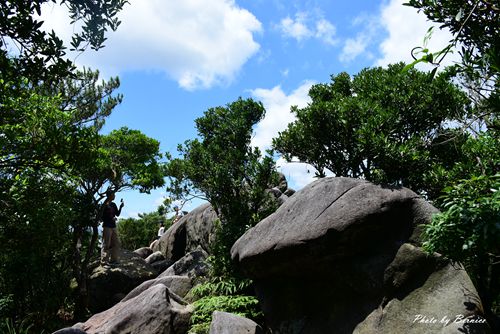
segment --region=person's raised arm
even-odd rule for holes
[[[117,216],[120,216],[122,208],[124,207],[124,203],[123,199],[121,199],[121,203],[119,208],[117,212]]]

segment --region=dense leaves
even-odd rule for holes
[[[486,315],[495,332],[500,331],[500,319],[492,313],[500,313],[500,272],[499,249],[500,239],[498,183],[498,172],[500,168],[500,140],[499,136],[500,122],[499,114],[500,106],[499,74],[500,70],[500,4],[499,0],[485,1],[467,1],[449,0],[445,1],[411,0],[407,4],[421,10],[430,20],[450,29],[454,37],[438,60],[424,58],[416,60],[438,63],[446,56],[448,50],[459,49],[460,60],[453,68],[460,83],[474,102],[474,109],[466,121],[461,124],[462,136],[469,137],[461,147],[465,155],[464,159],[451,168],[435,167],[433,176],[439,175],[444,180],[444,194],[435,202],[442,207],[442,212],[426,229],[426,248],[431,251],[438,251],[452,259],[462,261],[471,273],[482,299]]]
[[[69,228],[73,209],[69,200],[75,191],[42,171],[26,167],[22,172],[8,182],[9,188],[2,188],[0,218],[0,303],[4,302],[0,310],[0,318],[25,319],[29,324],[50,327],[50,322],[69,296],[69,286],[71,275],[69,259],[71,238]]]
[[[50,6],[64,6],[68,8],[70,18],[75,25],[71,44],[71,48],[82,51],[89,46],[93,49],[97,50],[104,46],[105,34],[108,29],[116,30],[120,23],[117,18],[117,14],[127,2],[126,0],[114,0],[98,1],[86,0],[82,1],[74,0],[42,0],[30,1],[15,0],[0,2],[0,67],[15,76],[22,76],[30,79],[32,83],[44,82],[49,85],[57,80],[65,78],[75,70],[72,62],[64,58],[66,47],[63,42],[53,31],[49,32],[43,30],[43,22],[39,15],[50,9]],[[11,60],[14,49],[18,52]],[[75,23],[81,24],[80,29]]]
[[[191,318],[191,324],[190,333],[204,334],[208,333],[212,317],[214,311],[228,312],[258,321],[262,320],[263,315],[260,309],[258,301],[254,296],[248,295],[248,292],[252,290],[250,280],[243,280],[215,278],[211,281],[198,285],[191,290],[187,298],[194,300],[194,312]]]
[[[404,64],[395,64],[386,68],[377,68],[365,69],[352,78],[345,72],[333,77],[331,83],[314,85],[310,90],[311,103],[305,108],[291,108],[297,119],[273,141],[274,148],[289,160],[297,158],[301,161],[310,163],[318,170],[320,176],[324,176],[327,169],[339,176],[360,177],[376,182],[408,186],[416,191],[428,190],[423,175],[430,170],[430,166],[437,161],[451,163],[458,154],[452,145],[446,144],[444,139],[450,131],[445,129],[445,122],[465,115],[467,101],[464,95],[442,75],[432,82],[427,74],[413,69],[403,73]],[[443,145],[441,150],[430,149],[437,144]]]
[[[229,252],[232,245],[247,229],[255,224],[272,211],[268,202],[269,196],[264,192],[277,177],[273,160],[268,156],[262,158],[259,150],[250,146],[252,127],[264,117],[265,111],[261,103],[250,100],[239,99],[225,107],[212,108],[205,112],[204,116],[195,120],[200,138],[188,141],[179,147],[181,158],[172,159],[168,164],[167,173],[171,178],[170,191],[180,197],[195,192],[201,193],[211,203],[221,220],[217,230],[217,241],[213,246],[212,267],[217,275],[231,275],[233,270]]]
[[[131,218],[121,219],[117,225],[122,247],[129,250],[134,250],[142,247],[146,247],[150,245],[152,241],[156,238],[158,230],[161,224],[164,224],[165,231],[168,229],[172,222],[172,218],[168,219],[159,211],[140,214],[138,218]]]
[[[452,46],[462,45],[461,54],[463,65],[468,66],[481,66],[486,70],[498,73],[500,62],[500,28],[499,24],[500,20],[500,3],[498,0],[480,1],[446,0],[437,2],[432,0],[409,0],[407,4],[420,10],[426,15],[429,20],[441,24],[441,27],[447,27],[454,36],[454,40],[450,41]]]

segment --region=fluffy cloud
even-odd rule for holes
[[[376,61],[376,65],[384,65],[401,61],[412,62],[411,51],[415,46],[422,46],[424,37],[427,31],[431,26],[435,26],[433,35],[427,46],[432,51],[438,51],[445,47],[452,38],[452,35],[448,31],[439,29],[438,24],[428,21],[425,15],[417,12],[414,8],[402,5],[406,0],[391,0],[386,6],[382,7],[380,21],[383,28],[388,32],[388,36],[380,45],[380,49],[382,56]],[[443,65],[449,64],[457,59],[457,56],[448,55]]]
[[[252,141],[252,146],[256,146],[263,151],[271,147],[272,138],[276,137],[280,131],[285,130],[288,124],[295,120],[295,116],[290,111],[291,106],[305,107],[310,100],[308,92],[314,82],[306,81],[289,95],[286,95],[279,85],[271,89],[266,89],[260,88],[250,91],[254,97],[262,102],[266,110],[266,114],[263,120],[257,124],[254,137]]]
[[[355,38],[348,38],[344,41],[344,45],[341,53],[339,59],[341,62],[346,63],[353,61],[360,55],[364,53],[368,58],[372,57],[372,53],[366,50],[375,37],[380,31],[381,28],[378,17],[362,15],[357,17],[353,21],[353,26],[357,27],[361,26],[362,27],[358,32]]]
[[[326,19],[318,17],[313,17],[309,14],[304,12],[300,12],[295,15],[295,18],[286,17],[280,21],[279,28],[285,37],[293,38],[300,42],[300,41],[312,38],[316,38],[326,44],[330,45],[334,45],[338,42],[336,38],[335,39],[336,29],[334,25]]]
[[[150,0],[146,1],[132,0],[119,15],[122,23],[116,32],[109,33],[105,48],[96,53],[89,50],[76,58],[79,64],[101,69],[106,75],[115,75],[125,71],[146,70],[164,72],[178,82],[180,86],[187,89],[208,88],[216,84],[228,83],[249,58],[256,54],[260,47],[254,39],[254,34],[262,31],[261,23],[248,11],[237,6],[234,0],[215,0],[208,2],[201,0],[187,0],[183,1],[167,0]],[[53,29],[67,41],[72,30],[63,7],[57,6],[45,11],[43,18],[48,29]]]
[[[306,81],[291,93],[288,96],[279,85],[271,89],[258,88],[252,91],[252,95],[263,103],[266,110],[266,117],[256,126],[255,135],[252,141],[252,146],[257,146],[263,151],[271,147],[272,138],[276,137],[280,131],[285,130],[288,124],[294,121],[295,117],[290,111],[291,106],[305,107],[310,101],[308,91],[314,82]],[[277,162],[278,169],[286,176],[291,187],[297,190],[314,180],[315,168],[307,164],[297,162],[289,163],[280,157]]]
[[[316,169],[310,165],[305,163],[295,162],[286,162],[283,158],[279,158],[276,163],[277,167],[280,172],[284,174],[289,184],[292,189],[299,190],[311,182],[316,181],[315,175]]]
[[[364,34],[360,34],[355,38],[350,38],[345,41],[344,46],[340,55],[339,60],[344,63],[353,61],[357,57],[365,51],[368,45],[368,40]]]

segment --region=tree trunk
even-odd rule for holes
[[[76,247],[77,250],[75,258],[75,263],[77,267],[76,275],[75,276],[77,281],[78,289],[77,288],[78,294],[76,299],[75,312],[75,320],[83,320],[86,318],[88,306],[89,297],[87,283],[88,278],[89,274],[89,264],[94,254],[94,249],[95,249],[98,237],[98,221],[94,221],[92,224],[92,234],[90,243],[86,252],[85,256],[82,261],[81,255],[81,251]]]

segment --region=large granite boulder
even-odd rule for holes
[[[76,328],[68,327],[69,328],[64,328],[56,331],[51,334],[87,334],[86,332],[80,329]]]
[[[477,293],[465,272],[436,256],[427,256],[419,248],[420,225],[428,222],[437,210],[409,189],[377,186],[364,180],[345,178],[324,178],[310,184],[290,197],[278,210],[245,233],[234,245],[231,251],[232,257],[246,274],[254,280],[257,295],[268,323],[273,331],[281,333],[331,333],[333,328],[335,333],[376,333],[393,332],[390,327],[399,322],[398,333],[441,333],[442,327],[436,330],[413,323],[415,315],[450,317],[460,314],[466,317],[480,316],[481,305]],[[451,304],[439,303],[437,308],[430,308],[436,297]]]
[[[205,261],[208,256],[208,253],[204,251],[200,246],[194,250],[190,252],[180,259],[173,264],[157,277],[160,278],[170,276],[186,276],[192,278],[202,278],[208,274],[208,266]]]
[[[178,260],[188,253],[199,247],[208,252],[210,243],[214,236],[215,231],[215,227],[214,223],[217,218],[217,216],[211,205],[207,203],[200,206],[181,218],[178,222],[174,223],[152,247],[154,251],[161,251],[167,260],[174,262]]]
[[[386,269],[384,277],[385,293],[383,302],[374,310],[363,321],[357,325],[353,333],[361,334],[382,333],[471,333],[489,333],[489,328],[485,319],[481,317],[482,309],[481,303],[473,284],[464,269],[459,264],[452,264],[435,255],[429,256],[419,248],[409,244],[405,244],[400,247],[395,258]]]
[[[153,250],[149,247],[141,247],[141,248],[134,250],[134,253],[138,255],[142,258],[146,259],[147,257],[153,253]]]
[[[96,314],[83,323],[76,324],[74,327],[82,330],[89,334],[106,333],[149,334],[186,334],[189,327],[189,321],[192,311],[191,305],[187,305],[181,298],[170,292],[168,288],[162,284],[156,284],[135,297],[119,303],[113,307],[103,312]]]
[[[125,250],[124,249],[120,257],[120,261],[117,265],[109,266],[104,266],[100,265],[94,268],[89,277],[88,285],[89,295],[89,309],[94,313],[104,311],[118,302],[133,289],[143,282],[151,279],[157,276],[156,270],[144,261],[145,260],[135,253]]]
[[[163,276],[144,282],[133,290],[123,298],[121,302],[126,301],[135,297],[147,290],[152,286],[159,284],[163,284],[170,289],[168,290],[182,298],[190,291],[193,286],[193,282],[191,278],[187,276]]]
[[[165,258],[162,252],[158,251],[156,251],[145,258],[145,262],[149,264],[153,264],[152,263],[165,260]]]
[[[263,332],[261,328],[258,324],[251,320],[238,315],[232,314],[231,313],[215,311],[212,315],[212,319],[210,327],[209,334],[259,334]]]

